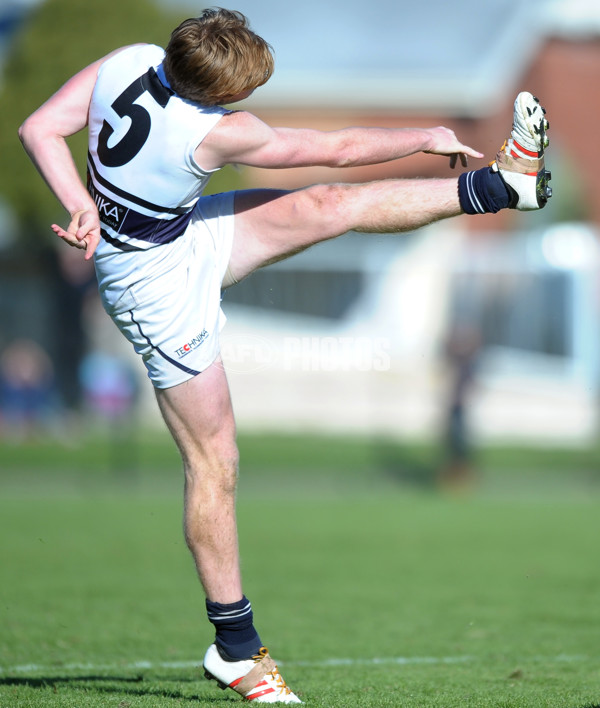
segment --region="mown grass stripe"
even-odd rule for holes
[[[74,663],[62,665],[25,664],[8,667],[0,667],[0,673],[6,674],[21,673],[49,673],[59,671],[106,671],[118,669],[125,670],[186,669],[200,668],[202,660],[180,661],[154,661],[139,660],[133,662],[114,664]],[[474,661],[474,657],[467,655],[457,655],[457,656],[437,657],[418,656],[412,657],[335,658],[312,661],[277,661],[278,665],[289,667],[306,667],[310,668],[352,666],[389,665],[428,665],[463,663]],[[588,656],[561,654],[553,657],[541,656],[531,657],[535,662],[556,663],[573,663],[591,660]]]

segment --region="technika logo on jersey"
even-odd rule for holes
[[[199,347],[203,342],[209,335],[208,331],[204,328],[199,334],[194,337],[188,342],[179,348],[174,351],[180,360]]]
[[[100,218],[103,223],[118,232],[123,223],[129,209],[113,201],[101,193],[89,179],[88,182],[88,190],[97,206]]]

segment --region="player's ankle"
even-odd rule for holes
[[[508,208],[511,200],[510,192],[498,172],[494,171],[489,166],[461,174],[458,181],[458,191],[461,208],[467,214],[497,213],[500,209]]]
[[[233,661],[248,659],[257,654],[262,646],[260,638],[253,624],[253,615],[251,604],[245,596],[239,602],[227,604],[206,601],[207,614],[210,622],[215,626],[216,632],[215,643],[223,659]]]

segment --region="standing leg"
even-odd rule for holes
[[[216,361],[204,372],[175,387],[155,391],[161,412],[182,456],[185,476],[184,509],[184,528],[186,541],[193,557],[208,600],[221,603],[238,602],[242,596],[235,511],[235,498],[238,464],[238,455],[235,439],[235,425],[226,376],[220,361]]]
[[[184,525],[186,541],[195,561],[199,576],[206,593],[209,617],[217,629],[217,638],[205,654],[204,665],[207,677],[216,679],[222,687],[228,686],[245,697],[258,703],[264,702],[301,703],[296,695],[290,691],[255,630],[250,604],[243,595],[240,571],[235,505],[238,464],[238,453],[235,441],[235,425],[227,381],[221,361],[217,360],[205,371],[182,384],[156,392],[158,403],[165,421],[177,444],[183,460],[185,475]]]

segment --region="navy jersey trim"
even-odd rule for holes
[[[137,252],[147,250],[142,248],[132,245],[128,243],[121,242],[111,236],[105,229],[101,228],[101,235],[103,239],[111,245],[117,248],[122,251],[127,252]]]
[[[164,244],[172,242],[184,233],[192,217],[193,210],[171,219],[159,218],[142,214],[121,204],[98,190],[88,173],[88,190],[97,207],[102,225],[101,233],[107,242],[123,250],[146,250],[123,241],[108,233],[108,227],[118,236],[135,239],[150,244]]]
[[[123,198],[144,208],[160,213],[166,213],[178,215],[186,214],[190,208],[188,207],[177,207],[171,208],[157,205],[142,199],[128,192],[117,187],[100,175],[97,167],[90,153],[88,153],[88,164],[90,173],[93,173],[93,179],[100,185],[108,189],[115,194]]]

